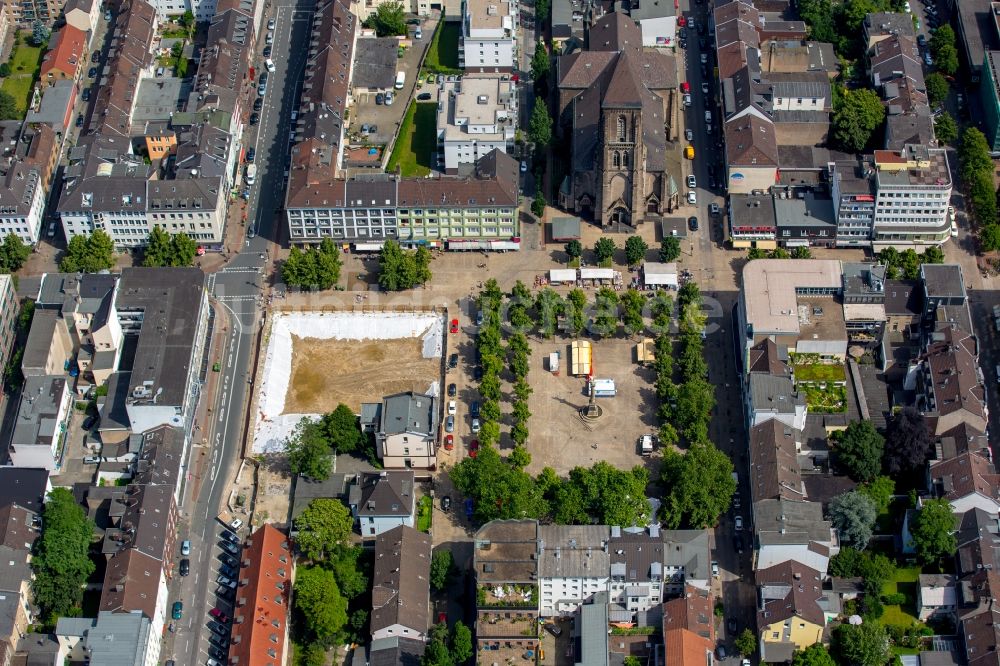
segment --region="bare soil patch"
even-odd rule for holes
[[[380,340],[325,340],[292,336],[292,371],[286,396],[284,413],[293,414],[299,413],[314,414],[330,412],[342,403],[359,412],[361,402],[376,402],[386,395],[407,391],[426,392],[432,383],[440,374],[441,359],[422,357],[423,341],[419,338]]]

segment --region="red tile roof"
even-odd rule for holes
[[[73,78],[84,58],[86,47],[86,33],[68,23],[53,35],[50,49],[44,57],[41,68],[41,77],[43,81],[53,72],[57,72],[68,78]]]
[[[282,663],[293,565],[293,558],[287,536],[270,525],[264,525],[251,536],[249,546],[243,553],[237,593],[230,660],[243,666],[277,666]]]

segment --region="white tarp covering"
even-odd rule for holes
[[[274,315],[272,321],[264,365],[263,379],[258,404],[253,448],[255,453],[269,453],[283,450],[284,441],[301,419],[306,416],[319,417],[314,414],[284,414],[285,399],[289,386],[292,367],[292,336],[303,338],[351,340],[377,340],[421,337],[423,341],[422,354],[424,358],[440,358],[442,354],[443,316],[432,313],[294,313]]]
[[[576,269],[551,269],[549,272],[549,279],[551,283],[575,282],[577,274]]]
[[[645,285],[653,285],[674,287],[678,287],[678,280],[677,263],[646,262],[643,267],[643,277]]]
[[[614,277],[614,269],[608,268],[580,268],[580,279],[612,280]]]

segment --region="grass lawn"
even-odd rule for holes
[[[899,593],[907,595],[907,603],[903,605],[885,605],[881,622],[885,625],[911,626],[916,620],[916,610],[918,591],[918,580],[920,572],[920,567],[899,567],[894,578],[883,585],[882,591],[884,595]]]
[[[392,172],[399,166],[402,177],[423,177],[430,173],[433,156],[436,146],[436,123],[437,103],[421,103],[411,102],[403,120],[402,125],[387,166],[387,171]]]
[[[27,38],[27,33],[21,33],[21,41],[15,46],[9,62],[11,69],[11,76],[5,78],[0,86],[0,90],[6,92],[12,96],[19,112],[23,118],[26,113],[30,103],[32,88],[34,83],[38,76],[44,48],[30,46],[23,41]]]
[[[459,22],[447,22],[442,20],[439,23],[426,55],[424,66],[428,71],[444,74],[463,74],[458,62],[460,27]]]
[[[833,385],[827,388],[823,388],[818,385],[807,384],[800,387],[805,396],[805,400],[811,411],[822,413],[841,413],[847,411],[846,398],[846,388],[841,385]]]
[[[418,531],[426,533],[430,530],[432,524],[433,506],[433,500],[428,494],[419,499],[417,510],[417,527]]]
[[[794,366],[795,380],[801,382],[842,382],[846,380],[845,370],[843,365],[836,364],[814,363],[807,363]]]

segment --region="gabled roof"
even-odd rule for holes
[[[393,516],[399,517],[413,515],[414,505],[414,473],[408,470],[392,470],[360,474],[360,481],[350,489],[350,504],[355,507],[356,515],[366,517]]]
[[[51,71],[57,71],[68,77],[74,76],[83,61],[87,43],[86,33],[71,24],[65,24],[52,36],[49,51],[44,55],[40,73],[43,81]]]
[[[821,573],[793,560],[789,560],[780,564],[756,572],[759,602],[757,617],[758,629],[792,618],[800,618],[819,626],[825,626],[825,615],[819,601],[823,598]]]
[[[753,500],[774,499],[802,500],[806,499],[801,470],[797,457],[796,441],[801,437],[801,432],[797,431],[776,419],[771,419],[763,423],[753,427],[750,434],[750,483]]]
[[[383,397],[382,420],[380,430],[382,434],[389,435],[407,433],[414,433],[426,436],[432,435],[434,431],[435,419],[435,398],[429,395],[412,392],[406,392]]]
[[[370,629],[373,634],[396,625],[401,625],[412,630],[416,636],[423,636],[429,628],[429,581],[432,544],[429,536],[405,525],[400,525],[376,536],[374,570],[372,582],[372,612],[370,620]]]
[[[610,12],[594,22],[589,31],[588,51],[621,51],[628,48],[637,49],[642,49],[642,35],[641,30],[637,23],[626,14],[619,12]]]
[[[923,410],[937,417],[936,436],[964,421],[982,431],[986,430],[988,413],[985,390],[980,382],[978,367],[978,346],[976,338],[952,324],[934,333],[921,358],[927,369],[927,380],[924,387],[927,397],[932,400]]]
[[[979,494],[1000,504],[1000,476],[989,459],[976,452],[968,452],[951,459],[930,464],[929,474],[931,482],[941,497],[950,501],[954,501],[973,494]]]
[[[770,338],[766,338],[750,348],[748,356],[748,374],[761,373],[776,376],[789,376],[790,372],[787,363],[788,356],[786,348],[781,348]]]
[[[663,604],[663,626],[665,666],[703,666],[708,663],[715,646],[714,613],[714,602],[711,592],[686,585],[683,597],[673,599]]]
[[[773,123],[753,113],[747,113],[726,122],[725,127],[726,144],[730,166],[749,167],[778,167],[778,148]]]

